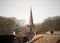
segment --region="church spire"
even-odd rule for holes
[[[33,19],[32,12],[32,8],[30,6],[30,16],[28,28],[28,33],[26,35],[29,41],[30,40],[31,40],[34,34],[34,28]]]
[[[33,19],[32,12],[32,8],[30,8],[30,25],[33,25]]]

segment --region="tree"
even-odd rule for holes
[[[13,17],[11,18],[4,17],[0,17],[0,35],[12,35],[15,30],[16,34],[18,34],[19,35],[21,30],[21,26],[22,24],[21,23],[23,22],[19,22],[21,21]]]
[[[60,16],[55,16],[57,17],[52,17],[45,19],[45,21],[40,24],[37,24],[35,29],[37,29],[35,30],[41,33],[45,33],[47,31],[59,31],[60,29]]]
[[[12,19],[4,17],[0,17],[0,35],[7,35],[12,34],[12,33],[14,29],[13,26],[14,28],[14,23],[15,23]]]
[[[60,30],[60,17],[58,16],[54,17],[52,17],[45,20],[43,24],[42,22],[42,26],[45,30],[49,31],[53,30],[51,31],[55,31]]]

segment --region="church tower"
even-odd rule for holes
[[[30,25],[33,25],[33,19],[32,12],[32,8],[30,8]]]
[[[32,8],[30,8],[30,15],[29,24],[29,28],[30,32],[33,32],[34,25],[33,20],[32,12]]]
[[[28,32],[27,32],[26,36],[28,40],[31,40],[34,35],[34,26],[32,13],[32,8],[30,8],[30,14],[29,21],[29,25],[27,25],[28,29],[27,27]]]
[[[28,28],[27,27],[28,31],[26,35],[26,38],[27,36],[28,40],[31,40],[34,35],[34,28],[33,19],[32,12],[32,8],[30,8],[30,15],[29,20],[29,24],[28,26],[27,24]]]

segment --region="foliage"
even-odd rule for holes
[[[12,35],[12,34],[15,30],[16,34],[20,34],[21,24],[20,20],[17,19],[13,17],[11,18],[4,17],[0,17],[0,35]]]
[[[60,16],[55,16],[57,17],[52,17],[45,19],[45,21],[40,24],[37,24],[35,29],[36,29],[37,32],[41,33],[45,33],[47,31],[59,31],[60,29]]]

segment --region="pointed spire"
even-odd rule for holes
[[[32,12],[32,8],[30,6],[30,25],[33,25],[33,19]]]

